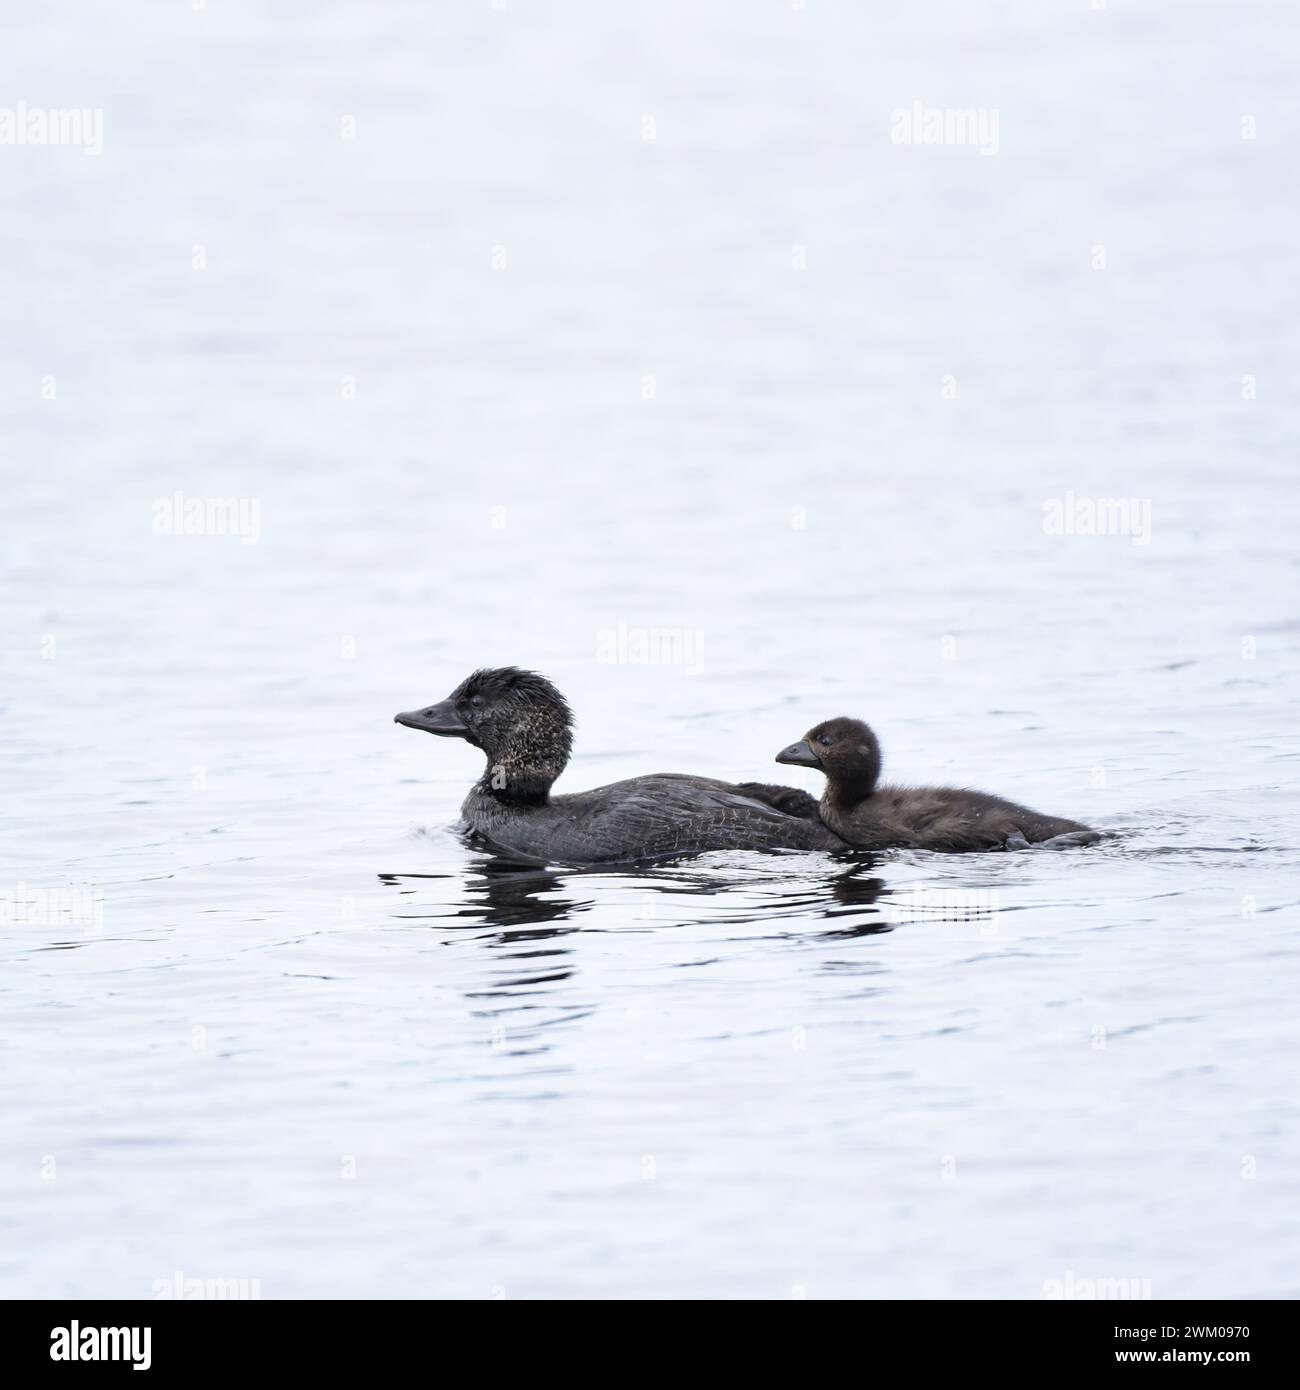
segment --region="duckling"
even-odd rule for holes
[[[486,753],[486,768],[462,804],[462,816],[469,828],[492,848],[518,857],[581,866],[662,859],[720,849],[846,849],[844,842],[821,823],[815,802],[800,790],[748,782],[742,786],[714,779],[679,774],[658,774],[634,778],[579,793],[552,796],[551,788],[569,761],[572,745],[572,715],[566,700],[551,682],[536,672],[509,667],[475,671],[442,702],[395,716],[395,723],[440,736],[460,738]]]
[[[905,847],[951,852],[1026,848],[1032,843],[1052,842],[1054,848],[1092,843],[1102,836],[1077,822],[1041,814],[1001,798],[968,789],[878,786],[882,763],[879,742],[870,727],[860,720],[841,717],[822,722],[776,756],[777,763],[814,768],[826,774],[827,784],[821,803],[821,818],[825,825],[854,847],[870,849]]]

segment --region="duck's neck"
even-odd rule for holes
[[[860,777],[849,777],[827,782],[822,799],[823,817],[833,816],[838,817],[849,816],[874,793],[877,776],[867,773]]]
[[[571,732],[566,714],[548,707],[532,708],[510,723],[495,730],[495,736],[480,745],[488,762],[475,789],[505,805],[524,806],[546,805],[552,785],[567,765],[572,747]]]
[[[490,757],[476,787],[478,791],[500,802],[511,805],[530,806],[545,805],[549,799],[552,785],[564,767],[564,761],[539,763],[535,758],[525,758],[507,753],[496,758]]]
[[[855,758],[839,759],[828,776],[822,805],[834,814],[844,816],[851,815],[876,792],[882,770],[882,760],[879,745],[871,730],[863,728]]]

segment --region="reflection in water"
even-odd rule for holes
[[[482,1059],[471,1066],[477,1099],[555,1101],[570,1096],[565,1079],[581,1069],[573,1059],[610,1025],[606,1013],[625,1014],[631,990],[654,998],[663,987],[660,970],[709,972],[709,981],[693,981],[691,993],[712,989],[757,943],[823,945],[810,962],[821,977],[840,981],[838,999],[856,1025],[870,1025],[893,968],[889,954],[858,948],[901,927],[945,929],[957,922],[982,935],[990,934],[998,915],[998,889],[1025,871],[1019,859],[955,867],[952,859],[916,864],[851,850],[837,855],[768,853],[712,854],[647,867],[559,868],[513,861],[468,845],[456,873],[381,873],[380,881],[401,895],[391,914],[400,925],[442,934],[442,945],[459,947],[454,974],[470,1047]],[[703,1044],[742,1036],[746,1029],[716,1026],[719,1015],[710,1007],[697,1035]],[[952,1014],[917,1022],[918,1036],[956,1028]],[[630,953],[618,936],[646,936],[646,948]],[[673,1014],[691,1010],[690,993],[665,1005]],[[723,986],[718,1007],[725,1018],[733,995]],[[887,864],[892,886],[880,874]]]
[[[726,929],[770,926],[770,939],[806,937],[825,940],[850,940],[888,934],[903,926],[964,922],[985,937],[996,931],[1000,890],[1018,882],[1025,866],[1018,855],[996,865],[981,855],[981,876],[952,878],[952,856],[934,856],[935,867],[918,880],[915,865],[892,864],[901,877],[893,888],[875,870],[890,861],[866,852],[806,855],[759,853],[701,856],[646,867],[556,868],[513,861],[476,849],[462,867],[460,892],[422,894],[422,882],[444,883],[454,874],[386,873],[378,877],[410,899],[394,917],[429,927],[489,927],[478,939],[493,949],[562,937],[585,929],[589,931],[672,931],[698,927]],[[611,901],[622,906],[612,923],[608,914]],[[540,974],[519,984],[543,984],[548,977]]]
[[[467,900],[459,915],[507,928],[565,921],[572,915],[590,910],[593,901],[570,896],[565,893],[566,881],[562,874],[542,866],[523,865],[491,856],[487,856],[468,865],[465,877]],[[533,932],[534,936],[558,935],[558,931]],[[515,940],[529,933],[510,933]]]
[[[859,918],[826,935],[861,936],[892,930],[892,924],[878,917],[874,904],[889,891],[881,878],[867,875],[876,857],[853,853],[815,858],[812,872],[807,858],[773,854],[748,856],[745,864],[709,862],[709,857],[640,869],[621,867],[551,869],[479,852],[464,867],[464,898],[454,909],[439,900],[429,912],[416,909],[397,914],[400,918],[447,924],[450,917],[507,929],[488,940],[495,944],[563,935],[580,929],[579,924],[549,928],[542,924],[567,922],[593,909],[596,893],[613,883],[643,896],[637,919],[669,927],[704,921],[737,925],[763,921],[807,921],[814,918]],[[408,894],[417,893],[420,880],[444,880],[446,874],[382,873],[378,878]],[[690,899],[709,898],[715,910],[705,919],[691,915]],[[584,897],[578,888],[589,880],[594,894]]]
[[[466,900],[450,913],[467,921],[466,925],[484,923],[505,928],[532,927],[545,923],[566,920],[570,915],[591,909],[592,902],[563,895],[565,876],[542,866],[525,865],[488,855],[468,864],[464,877]],[[418,884],[421,880],[444,879],[447,875],[415,873],[382,873],[378,877],[388,885]],[[508,931],[503,938],[516,940],[560,935],[579,928],[573,927],[540,931]],[[440,901],[434,910],[398,914],[420,920],[447,921],[448,910]]]
[[[556,1078],[572,1070],[561,1058],[565,1033],[574,1025],[589,1027],[612,992],[605,976],[610,933],[683,934],[700,928],[721,950],[749,940],[847,941],[893,931],[895,925],[881,916],[879,901],[890,893],[869,855],[851,852],[836,856],[773,854],[706,855],[647,867],[559,868],[516,862],[469,846],[459,874],[433,873],[383,873],[378,878],[402,896],[392,917],[403,924],[446,933],[445,944],[477,944],[488,950],[459,982],[467,1019],[500,1070],[478,1076],[481,1098],[556,1098]],[[717,967],[722,957],[711,952],[673,961],[672,969]],[[880,964],[864,960],[824,961],[824,967],[842,972],[878,969]],[[562,939],[585,933],[586,946]]]

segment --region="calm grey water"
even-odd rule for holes
[[[36,6],[12,17],[0,67],[0,106],[99,108],[103,148],[0,144],[3,801],[0,817],[0,1292],[148,1297],[160,1280],[248,1280],[261,1295],[1040,1296],[1104,1279],[1158,1297],[1300,1295],[1297,1045],[1297,623],[1295,18],[1283,4],[851,4],[274,6],[207,7]],[[877,726],[894,779],[972,784],[1117,832],[1101,847],[1052,855],[712,856],[652,872],[505,871],[451,829],[478,754],[392,725],[392,713],[441,696],[478,664],[541,668],[577,708],[578,748],[562,790],[656,770],[770,778],[774,753],[824,716],[853,713]],[[984,145],[895,143],[895,111],[980,110]],[[242,503],[242,534],[167,534],[177,496]],[[1098,501],[1108,534],[1079,534]]]

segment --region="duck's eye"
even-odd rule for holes
[[[479,695],[475,695],[471,697],[470,704],[476,708],[482,708],[486,702],[483,696]]]

